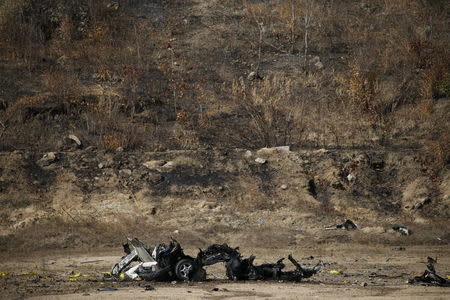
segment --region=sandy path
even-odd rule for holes
[[[212,299],[220,299],[224,298],[241,299],[263,299],[267,298],[276,299],[334,299],[339,298],[346,299],[350,298],[373,299],[448,299],[448,289],[435,287],[401,286],[365,287],[320,285],[304,283],[296,284],[272,283],[268,284],[264,283],[230,283],[215,285],[220,291],[212,291],[212,285],[208,283],[203,285],[188,286],[160,287],[156,286],[155,291],[146,291],[142,288],[136,288],[122,289],[112,292],[97,292],[62,295],[32,297],[31,299],[97,299],[100,297],[110,299]]]

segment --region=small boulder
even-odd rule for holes
[[[120,174],[126,176],[131,176],[132,172],[130,169],[123,169],[119,171]]]
[[[57,160],[57,157],[55,153],[53,152],[49,152],[45,154],[44,154],[42,158],[41,159],[37,161],[37,164],[41,166],[47,166],[51,164]]]
[[[314,66],[318,69],[322,69],[324,66],[322,62],[319,61],[315,63]]]
[[[415,204],[414,205],[412,208],[413,209],[420,209],[424,206],[430,203],[431,201],[431,199],[427,197],[419,199],[419,201]]]
[[[72,134],[71,134],[63,138],[60,148],[61,151],[67,151],[74,150],[82,148],[82,144],[80,139],[76,136]]]
[[[329,152],[329,151],[323,148],[317,150],[315,150],[314,153],[317,154],[325,154]]]
[[[68,139],[72,140],[73,141],[77,144],[78,147],[81,147],[82,145],[82,144],[79,138],[76,136],[72,134],[70,134],[69,136],[68,134]]]
[[[312,64],[318,69],[322,69],[324,66],[322,62],[321,61],[319,56],[315,56],[311,61]]]
[[[60,65],[63,66],[67,65],[68,61],[68,57],[65,55],[60,56],[56,61],[57,63],[58,64]]]
[[[289,153],[290,151],[290,147],[288,146],[279,146],[275,147],[267,148],[266,147],[259,149],[256,153],[259,155],[269,155],[281,153]]]
[[[255,162],[260,164],[264,164],[268,161],[262,158],[259,157],[255,159]]]
[[[249,81],[253,81],[258,79],[262,79],[262,78],[257,72],[253,71],[249,73],[247,77],[247,78]]]
[[[143,167],[144,166],[149,169],[153,169],[151,170],[157,169],[161,167],[166,164],[166,161],[162,160],[151,160],[153,161],[148,161],[143,163]]]
[[[350,173],[347,177],[347,179],[350,185],[353,185],[354,184],[356,180],[356,176],[355,175]]]
[[[119,5],[118,1],[111,1],[111,2],[107,4],[107,8],[114,10],[118,10],[120,7],[120,3]]]

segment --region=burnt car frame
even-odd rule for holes
[[[164,244],[157,244],[153,250],[151,255],[148,247],[136,238],[127,238],[128,242],[123,245],[126,254],[119,262],[115,264],[111,272],[114,277],[119,277],[122,273],[124,278],[133,279],[139,277],[145,280],[154,281],[168,281],[179,280],[202,281],[206,280],[206,272],[204,267],[222,262],[225,264],[227,278],[231,280],[275,280],[299,282],[304,278],[310,277],[321,270],[323,266],[321,262],[312,267],[308,266],[301,266],[290,254],[288,258],[295,267],[294,271],[284,271],[285,265],[283,262],[283,258],[274,263],[254,265],[254,255],[244,259],[240,253],[238,248],[232,248],[225,244],[214,244],[203,250],[201,248],[195,258],[185,254],[179,243],[173,237],[168,247]],[[130,267],[132,262],[139,262],[136,266]]]

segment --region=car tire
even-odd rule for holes
[[[196,266],[194,260],[192,259],[182,259],[176,264],[175,269],[175,273],[177,278],[181,280],[190,280],[192,276],[196,270]]]

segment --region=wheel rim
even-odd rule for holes
[[[192,265],[188,263],[183,263],[179,268],[179,273],[184,279],[188,279],[190,273],[192,269]]]

